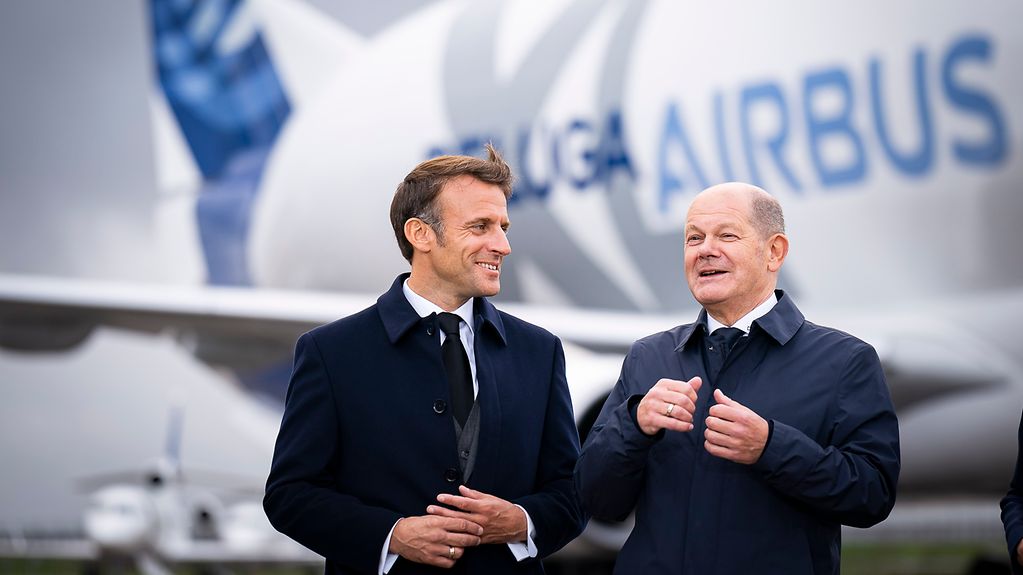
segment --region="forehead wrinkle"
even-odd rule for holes
[[[731,226],[740,229],[745,229],[751,225],[748,215],[743,210],[730,206],[717,206],[714,210],[695,211],[691,211],[687,217],[686,225],[686,229],[693,227],[700,227],[695,221],[703,220],[702,227],[719,228]]]
[[[709,216],[705,217],[698,217],[699,220],[705,220],[701,223],[690,219],[686,224],[685,229],[702,229],[706,228],[717,229],[728,227],[742,228],[746,223],[741,219],[725,218]]]
[[[460,202],[463,198],[458,195],[460,191],[458,186],[449,189],[445,188],[438,197],[441,213],[446,217],[454,217],[456,212],[462,214],[465,219],[458,225],[465,225],[474,222],[488,222],[501,220],[507,217],[506,204],[483,197],[478,197],[472,202]],[[461,188],[471,184],[476,179],[470,178]]]

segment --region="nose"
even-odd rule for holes
[[[712,237],[706,237],[697,245],[697,255],[701,258],[717,256],[718,252],[717,240]]]
[[[509,255],[512,250],[505,230],[498,228],[494,241],[491,246],[491,251],[503,257]]]

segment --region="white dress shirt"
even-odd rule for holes
[[[767,314],[777,303],[777,297],[772,289],[770,296],[764,301],[730,326],[726,326],[708,313],[708,333],[712,333],[717,329],[724,327],[734,327],[739,329],[743,332],[743,336],[747,336],[754,321]]]

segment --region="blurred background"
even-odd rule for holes
[[[683,278],[679,229],[692,196],[712,183],[739,179],[760,185],[782,200],[792,248],[780,281],[810,319],[869,340],[881,356],[900,418],[904,462],[898,503],[889,520],[873,528],[844,530],[843,572],[879,574],[1006,573],[1009,564],[997,506],[1013,473],[1023,393],[1023,259],[1023,61],[1023,4],[1009,0],[816,3],[802,1],[705,3],[605,0],[496,1],[416,0],[366,3],[346,0],[35,0],[0,4],[0,572],[320,572],[323,561],[272,530],[258,506],[282,410],[295,338],[306,330],[368,306],[407,265],[397,251],[386,213],[396,185],[417,162],[441,153],[479,154],[492,141],[512,164],[518,178],[510,210],[512,253],[502,275],[501,305],[563,337],[579,433],[585,437],[633,339],[692,320],[697,312]],[[585,534],[549,562],[552,573],[607,573],[630,525],[592,522]]]

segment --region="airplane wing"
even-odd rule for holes
[[[204,363],[233,372],[241,384],[257,394],[283,401],[296,338],[307,330],[362,310],[374,303],[378,295],[257,289],[219,286],[171,286],[0,274],[0,348],[26,352],[57,352],[70,350],[85,341],[97,327],[109,327],[138,332],[170,334]],[[669,327],[663,316],[635,317],[630,314],[501,304],[503,310],[550,330],[565,339],[576,412],[594,414],[593,404],[602,403],[617,376],[625,350],[635,339]]]
[[[98,325],[151,333],[170,332],[206,363],[229,368],[248,369],[289,358],[297,336],[308,329],[365,308],[373,302],[374,298],[333,294],[297,293],[240,288],[151,285],[6,275],[0,277],[0,347],[30,352],[68,350],[82,343]]]
[[[290,349],[298,335],[312,328],[359,311],[373,304],[378,295],[259,289],[213,286],[172,286],[0,274],[0,347],[28,351],[56,351],[74,347],[99,325],[149,332],[192,330],[210,337],[239,337],[249,341],[254,339],[286,345]],[[566,340],[590,348],[625,350],[638,338],[676,325],[683,319],[660,315],[547,307],[518,304],[501,304],[502,309],[526,320],[541,325]]]
[[[82,342],[98,325],[148,332],[173,331],[205,362],[228,367],[249,366],[277,358],[289,357],[297,336],[314,327],[362,310],[375,302],[376,295],[203,286],[170,286],[0,274],[0,347],[26,351],[56,351],[68,349]],[[971,355],[959,332],[946,335],[944,327],[911,322],[891,322],[889,313],[877,317],[830,317],[829,325],[840,325],[875,346],[882,360],[896,406],[901,409],[948,394],[997,384],[1005,379],[998,367]],[[650,314],[537,306],[509,303],[500,306],[512,314],[550,330],[565,341],[590,349],[622,356],[634,340],[691,320],[692,314]],[[892,326],[916,326],[893,331]],[[606,380],[612,381],[616,374],[609,373]]]

